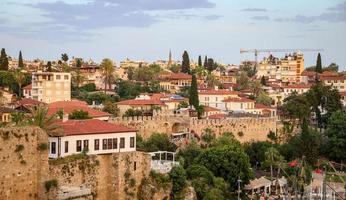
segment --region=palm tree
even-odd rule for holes
[[[268,165],[270,166],[271,180],[271,185],[273,185],[273,168],[276,167],[278,169],[280,169],[281,164],[284,160],[283,156],[279,153],[277,149],[273,147],[270,147],[265,153],[265,159],[264,163],[268,166]]]
[[[19,69],[14,72],[14,77],[19,87],[19,100],[22,96],[22,87],[24,83],[25,79],[25,74]]]
[[[22,112],[13,112],[15,113],[11,113],[11,120],[14,124],[14,125],[18,126],[24,124],[25,122],[24,123],[25,114]]]
[[[48,135],[53,136],[58,136],[62,134],[61,130],[59,126],[55,124],[56,119],[56,115],[54,115],[48,116],[48,108],[47,108],[43,106],[38,106],[31,109],[32,119],[29,120],[29,124],[35,126],[37,126],[44,130]]]
[[[114,72],[115,70],[113,62],[109,59],[106,58],[105,60],[104,58],[101,64],[102,68],[102,75],[104,80],[105,86],[105,92],[106,94],[107,86],[108,84],[108,88],[111,89],[111,85],[114,80],[115,80]]]

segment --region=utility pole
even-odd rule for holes
[[[323,180],[322,193],[323,193],[322,196],[322,200],[327,200],[326,195],[326,179],[324,175]],[[326,167],[324,167],[324,172],[326,175]]]

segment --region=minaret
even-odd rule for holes
[[[169,58],[167,66],[170,67],[171,67],[172,63],[172,57],[171,48],[169,51]]]

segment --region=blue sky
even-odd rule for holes
[[[59,59],[61,53],[65,52],[72,56],[81,57],[98,61],[105,57],[110,58],[118,62],[126,58],[151,61],[159,59],[167,59],[170,48],[175,59],[181,59],[182,51],[187,50],[191,58],[196,60],[198,55],[207,55],[214,58],[220,62],[238,64],[241,60],[253,59],[253,55],[239,55],[239,48],[322,48],[323,64],[327,65],[333,62],[338,63],[342,69],[346,69],[346,0],[291,0],[287,1],[271,0],[59,0],[0,0],[0,47],[5,48],[10,55],[17,57],[19,50],[23,51],[24,58],[41,58],[49,60]],[[315,64],[316,53],[305,53],[307,66]]]

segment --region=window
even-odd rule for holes
[[[113,138],[113,149],[117,149],[117,138]]]
[[[64,75],[64,80],[68,80],[69,78],[69,76],[68,75]]]
[[[107,150],[107,139],[103,139],[103,150]]]
[[[120,148],[125,148],[125,138],[120,138]]]
[[[52,142],[51,145],[51,154],[56,154],[56,142]]]
[[[108,146],[107,144],[108,147],[106,148],[111,149],[113,148],[112,139],[108,139]]]
[[[88,151],[89,149],[89,140],[84,140],[83,143],[83,149],[84,151]]]
[[[68,141],[65,141],[65,153],[68,153]]]
[[[82,151],[82,141],[81,140],[77,140],[76,145],[76,151],[78,152]]]
[[[94,142],[94,150],[99,150],[99,139],[95,139]]]
[[[56,80],[60,80],[61,78],[61,76],[60,75],[56,75]]]
[[[130,148],[134,148],[135,146],[135,137],[130,137]]]

